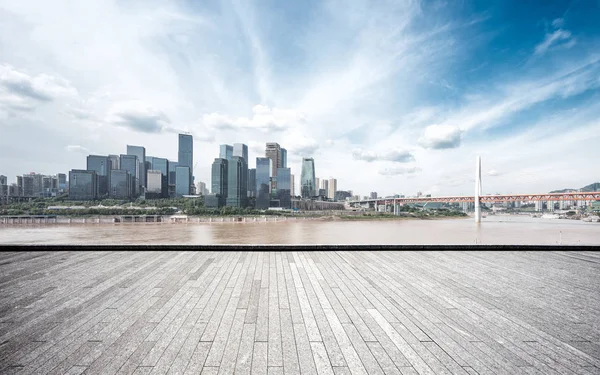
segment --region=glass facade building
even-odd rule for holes
[[[111,162],[111,169],[115,170],[116,169],[120,169],[120,163],[119,165],[120,159],[119,155],[108,155],[108,157]]]
[[[248,169],[248,197],[256,197],[256,169],[254,168],[250,168],[252,169]]]
[[[87,170],[91,170],[95,171],[98,179],[98,195],[100,198],[109,196],[110,182],[110,172],[112,169],[112,162],[108,156],[93,155],[89,155],[87,158]]]
[[[160,197],[162,190],[162,175],[161,171],[151,169],[147,171],[147,187],[146,192],[151,193],[157,197]]]
[[[213,162],[211,170],[211,193],[217,196],[219,200],[218,207],[225,205],[227,195],[228,191],[228,160],[220,158],[216,158]]]
[[[146,157],[146,152],[145,147],[137,146],[127,145],[127,155],[134,155],[137,157],[139,165],[138,168],[137,173],[135,177],[138,181],[139,187],[146,187],[146,163],[145,165]],[[138,192],[142,193],[142,189],[138,189]],[[124,169],[121,165],[121,169]]]
[[[220,147],[219,158],[228,160],[232,160],[231,159],[233,155],[233,146],[225,144],[221,144]]]
[[[291,168],[277,168],[277,198],[279,201],[279,206],[285,209],[291,209]]]
[[[281,148],[280,150],[281,158],[281,168],[288,168],[287,163],[287,151],[285,148]]]
[[[269,205],[271,188],[270,180],[272,168],[272,159],[265,157],[266,158],[256,157],[256,170],[255,174],[256,190],[256,203],[255,205],[256,209],[268,209]]]
[[[120,154],[120,166],[122,170],[127,170],[133,179],[132,196],[138,196],[140,192],[140,185],[139,181],[140,169],[140,165],[138,157],[135,155],[126,155]]]
[[[246,207],[247,203],[247,164],[243,157],[233,156],[231,161],[228,162],[227,181],[228,186],[227,191],[226,205],[233,207]],[[234,151],[235,153],[235,146]]]
[[[176,173],[176,169],[179,164],[178,162],[170,161],[168,161],[168,197],[173,198],[175,197]]]
[[[188,167],[189,175],[188,180],[188,189],[185,195],[189,195],[192,188],[193,182],[193,139],[192,135],[186,134],[178,134],[178,165],[182,167]],[[175,185],[179,185],[177,180]]]
[[[69,199],[74,200],[92,200],[96,199],[98,192],[98,181],[96,172],[92,170],[71,170],[69,173]]]
[[[189,195],[191,182],[190,178],[191,176],[189,167],[179,165],[181,166],[176,167],[176,176],[175,193],[176,197],[180,197],[184,195]]]
[[[315,177],[314,158],[302,158],[301,183],[301,194],[302,198],[310,198],[316,195]]]
[[[63,191],[67,189],[67,179],[66,174],[62,173],[59,173],[58,176],[58,186],[59,190],[63,190]]]
[[[109,197],[116,199],[127,199],[131,197],[133,193],[133,184],[135,179],[127,170],[118,169],[114,170],[111,170],[110,184],[110,188]]]
[[[234,143],[232,157],[239,157],[243,158],[246,164],[248,164],[248,146],[245,144],[238,143]]]
[[[150,170],[156,170],[161,172],[161,196],[167,199],[168,195],[168,182],[169,162],[167,158],[150,157],[151,161],[151,165]]]

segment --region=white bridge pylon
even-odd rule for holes
[[[480,196],[482,195],[481,172],[481,157],[477,155],[476,162],[476,168],[475,185],[474,206],[475,222],[480,224],[481,220],[481,211]]]

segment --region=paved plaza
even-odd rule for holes
[[[64,252],[0,253],[0,374],[45,374],[431,374],[600,374],[600,252],[407,252],[403,251],[207,252]]]

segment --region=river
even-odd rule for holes
[[[322,221],[316,220],[248,223],[176,223],[84,224],[4,225],[0,226],[0,244],[188,244],[477,244],[487,244],[496,245],[511,244],[550,245],[555,244],[600,245],[600,223],[586,223],[581,221],[534,218],[526,216],[489,216],[478,225],[472,219],[424,220],[339,221]]]

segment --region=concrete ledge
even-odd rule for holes
[[[104,251],[115,250],[119,251],[128,250],[136,251],[145,250],[168,250],[191,251],[195,250],[212,251],[331,251],[413,251],[417,250],[430,251],[548,251],[600,251],[600,245],[589,246],[581,245],[351,245],[313,244],[291,245],[286,244],[280,245],[275,244],[271,245],[266,244],[262,245],[239,244],[233,245],[217,244],[213,245],[18,245],[14,246],[0,245],[0,250],[35,251],[78,251],[85,250]]]

